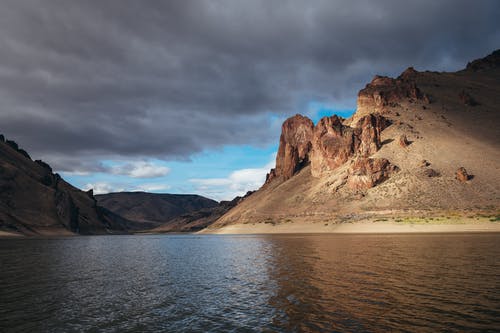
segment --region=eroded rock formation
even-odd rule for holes
[[[379,115],[370,114],[360,119],[354,128],[343,124],[342,119],[337,116],[327,117],[321,119],[314,129],[311,153],[311,171],[314,176],[318,177],[327,172],[332,171],[348,161],[352,156],[357,155],[363,157],[367,157],[375,153],[381,147],[380,132],[388,126],[389,122],[383,117]]]
[[[413,102],[418,101],[425,103],[430,103],[430,98],[418,88],[415,82],[415,78],[420,74],[411,67],[406,70],[396,79],[383,76],[375,76],[371,82],[363,89],[358,94],[357,104],[358,108],[356,114],[360,117],[372,113],[383,113],[387,107],[393,107],[398,105],[403,101]]]
[[[399,145],[404,148],[406,148],[410,143],[410,142],[407,138],[407,136],[403,134],[399,138]]]
[[[349,127],[342,124],[342,119],[336,116],[322,118],[315,127],[313,136],[311,156],[311,171],[313,175],[317,177],[327,171],[335,169],[346,162],[360,146],[360,138],[361,130]]]
[[[309,162],[309,154],[311,147],[311,142],[314,125],[310,119],[298,114],[284,121],[282,128],[282,132],[280,138],[280,143],[276,161],[276,168],[272,170],[267,176],[267,181],[270,181],[276,177],[281,177],[286,180],[293,176],[298,171]]]
[[[297,115],[288,119],[283,124],[276,164],[276,168],[271,170],[265,179],[267,184],[277,177],[286,180],[290,178],[307,164],[311,164],[311,172],[313,176],[318,177],[336,169],[354,157],[367,158],[379,150],[381,146],[380,134],[390,123],[386,118],[377,114],[369,114],[358,120],[354,127],[344,124],[344,119],[335,115],[330,117],[323,117],[315,127],[311,120],[303,116]]]
[[[458,168],[455,174],[455,178],[461,182],[465,182],[472,178],[471,177],[468,173],[464,167],[459,167],[461,168]]]
[[[349,168],[347,184],[352,189],[366,189],[371,188],[389,178],[394,172],[398,171],[398,167],[393,165],[385,158],[357,158]]]

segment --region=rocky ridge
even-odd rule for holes
[[[133,222],[119,216],[98,205],[92,191],[84,192],[72,186],[61,178],[59,174],[53,172],[52,168],[46,163],[40,160],[32,161],[29,155],[13,141],[4,139],[3,134],[0,138],[0,230],[28,235],[49,235],[70,234],[74,233],[85,234],[124,233],[128,230],[132,230],[137,227]]]
[[[345,120],[337,116],[323,117],[315,127],[311,120],[301,115],[296,115],[286,120],[283,125],[279,148],[276,160],[276,167],[268,173],[265,185],[277,179],[285,181],[297,173],[310,163],[311,173],[314,177],[319,177],[332,171],[354,158],[354,165],[350,172],[350,183],[352,187],[367,188],[374,186],[393,172],[398,171],[396,167],[386,160],[370,159],[367,158],[378,151],[382,144],[380,137],[381,132],[391,124],[389,120],[378,114],[370,114],[359,119],[353,128],[346,124]],[[377,169],[373,172],[382,175],[371,181],[361,181],[360,174],[371,178],[370,171]]]

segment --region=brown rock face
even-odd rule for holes
[[[266,177],[265,184],[269,183],[274,179],[276,178],[276,170],[277,169],[273,168],[269,171],[270,172],[266,174]]]
[[[423,172],[423,175],[429,177],[429,178],[438,177],[440,176],[440,173],[437,171],[431,168],[427,169],[426,168]]]
[[[471,177],[470,175],[469,175],[464,167],[460,167],[456,172],[455,174],[455,178],[461,182],[465,182],[472,178]]]
[[[316,177],[327,171],[335,169],[346,162],[358,149],[360,145],[360,140],[361,130],[342,125],[342,119],[336,116],[331,117],[325,117],[321,119],[314,129],[311,157],[311,173]]]
[[[373,80],[363,89],[358,94],[358,98],[357,102],[358,108],[356,113],[360,115],[364,115],[372,113],[383,113],[386,108],[391,106],[395,106],[404,101],[413,102],[419,100],[425,103],[430,103],[430,98],[425,94],[416,86],[415,79],[420,73],[410,67],[401,74],[397,79],[381,76],[375,76]]]
[[[282,126],[282,132],[280,138],[280,143],[276,161],[276,167],[273,176],[267,178],[282,177],[286,180],[291,177],[309,162],[309,154],[311,147],[311,142],[314,125],[310,119],[301,115],[295,115],[284,122]]]
[[[407,138],[406,135],[401,135],[399,139],[399,145],[404,148],[406,148],[410,143]]]
[[[387,127],[391,124],[389,120],[380,115],[376,114],[369,114],[369,115],[362,117],[357,123],[356,127],[361,130],[360,140],[361,142],[357,152],[366,157],[373,154],[380,149],[381,145],[380,133]]]
[[[483,58],[475,60],[469,63],[468,62],[466,69],[469,70],[477,72],[475,71],[483,71],[496,68],[500,68],[500,49],[493,52],[489,55]]]
[[[357,158],[350,168],[347,183],[351,189],[366,189],[371,188],[389,178],[394,172],[398,171],[398,167],[394,166],[386,158],[379,158],[375,159],[371,158]]]
[[[333,170],[344,164],[353,156],[367,157],[379,150],[381,146],[380,133],[391,123],[380,115],[370,114],[358,120],[354,128],[343,124],[343,119],[337,116],[323,117],[314,128],[312,121],[305,117],[298,115],[290,118],[283,123],[276,163],[276,169],[271,169],[266,178],[266,184],[279,177],[283,180],[287,180],[303,167],[310,163],[312,175],[318,177],[325,173]]]
[[[344,125],[341,118],[335,116],[322,118],[314,129],[311,154],[311,171],[313,176],[317,177],[321,176],[324,172],[332,171],[348,161],[348,159],[355,155],[367,157],[375,153],[381,147],[380,133],[389,123],[385,118],[379,115],[370,114],[360,119],[354,128]]]

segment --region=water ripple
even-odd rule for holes
[[[473,234],[469,235],[351,235],[201,236],[109,236],[48,239],[0,240],[0,332],[159,332],[374,332],[499,331],[500,322],[500,234]]]

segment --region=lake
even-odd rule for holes
[[[457,331],[500,331],[500,234],[371,235],[284,235],[228,236],[192,235],[93,236],[43,239],[0,239],[0,332],[295,332],[376,332],[397,331],[420,332]]]

